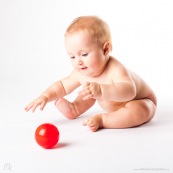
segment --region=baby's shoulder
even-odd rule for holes
[[[110,57],[108,62],[107,66],[112,68],[116,67],[117,69],[126,67],[117,59],[113,57]]]
[[[116,74],[114,73],[118,74],[126,71],[127,73],[128,70],[125,66],[125,65],[120,62],[120,61],[113,57],[110,57],[109,61],[107,65],[107,69],[108,73]]]

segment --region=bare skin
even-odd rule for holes
[[[98,102],[101,106],[108,113],[98,114],[93,116],[93,117],[85,119],[83,122],[83,126],[87,126],[94,132],[96,131],[100,128],[126,128],[138,126],[145,123],[149,121],[153,118],[156,108],[156,99],[155,95],[149,86],[140,78],[136,74],[132,73],[133,80],[137,89],[135,98],[132,100],[124,102],[118,102],[106,101],[99,99]],[[93,99],[89,100],[83,100],[79,97],[72,103],[67,100],[63,98],[60,99],[60,102],[56,102],[56,106],[59,111],[68,118],[73,119],[79,116],[90,108],[94,103]],[[98,81],[107,80],[106,78],[101,79],[100,77]],[[112,61],[116,61],[113,59],[109,60]],[[111,70],[112,72],[112,69],[108,69]],[[113,62],[108,62],[111,63]]]
[[[63,79],[58,81],[53,84],[37,98],[25,107],[26,111],[32,110],[34,112],[39,105],[42,111],[49,101],[55,101],[55,105],[60,112],[69,119],[75,119],[93,106],[96,100],[106,113],[98,114],[84,120],[83,125],[89,127],[93,132],[98,130],[100,128],[128,128],[138,126],[151,120],[155,114],[157,102],[155,94],[149,86],[137,75],[129,70],[114,57],[109,56],[110,49],[110,45],[107,41],[101,46],[96,43],[87,31],[80,31],[67,35],[65,38],[65,44],[67,52],[71,58],[71,62],[75,70],[70,75]],[[62,97],[68,94],[80,86],[82,86],[82,90],[78,94],[77,98],[72,103]]]

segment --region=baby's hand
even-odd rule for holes
[[[43,96],[41,96],[37,98],[32,102],[25,107],[25,110],[28,111],[29,111],[31,108],[33,113],[40,104],[40,110],[43,110],[48,101],[48,98],[47,97],[42,95]]]
[[[82,96],[83,96],[83,100],[86,100],[91,98],[95,99],[99,99],[101,96],[101,89],[99,84],[97,83],[93,83],[95,82],[91,83],[87,82],[83,87],[83,88],[78,94]]]

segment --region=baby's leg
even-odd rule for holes
[[[79,96],[73,101],[75,102],[70,102],[67,100],[63,98],[61,98],[55,101],[55,105],[60,112],[69,119],[73,119],[79,116],[86,111],[91,107],[94,105],[95,101],[94,99],[85,100],[81,99],[83,98]]]
[[[89,126],[92,131],[96,131],[99,128],[128,128],[138,126],[151,120],[155,114],[156,106],[151,100],[147,99],[143,99],[141,100],[134,100],[129,102],[123,107],[113,112],[108,113],[104,114],[100,114],[96,115],[89,119],[86,119],[83,124]]]

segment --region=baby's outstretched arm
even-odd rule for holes
[[[40,106],[40,110],[43,110],[47,103],[56,99],[62,97],[66,95],[66,93],[64,89],[63,85],[61,81],[59,81],[57,82],[52,85],[44,92],[37,98],[35,99],[24,108],[26,109],[24,110],[29,111],[31,108],[33,113],[39,105]]]
[[[73,72],[71,75],[63,79],[58,81],[53,84],[37,98],[34,100],[24,108],[26,109],[24,110],[28,111],[32,109],[33,113],[35,111],[38,106],[40,106],[40,110],[43,110],[47,103],[57,99],[60,98],[61,98],[70,93],[79,86],[80,86],[80,84],[73,76]]]
[[[25,110],[28,111],[29,111],[31,108],[33,113],[34,112],[36,108],[40,105],[40,110],[43,110],[46,104],[47,104],[48,98],[45,96],[41,95],[41,96],[37,98],[25,107]]]

